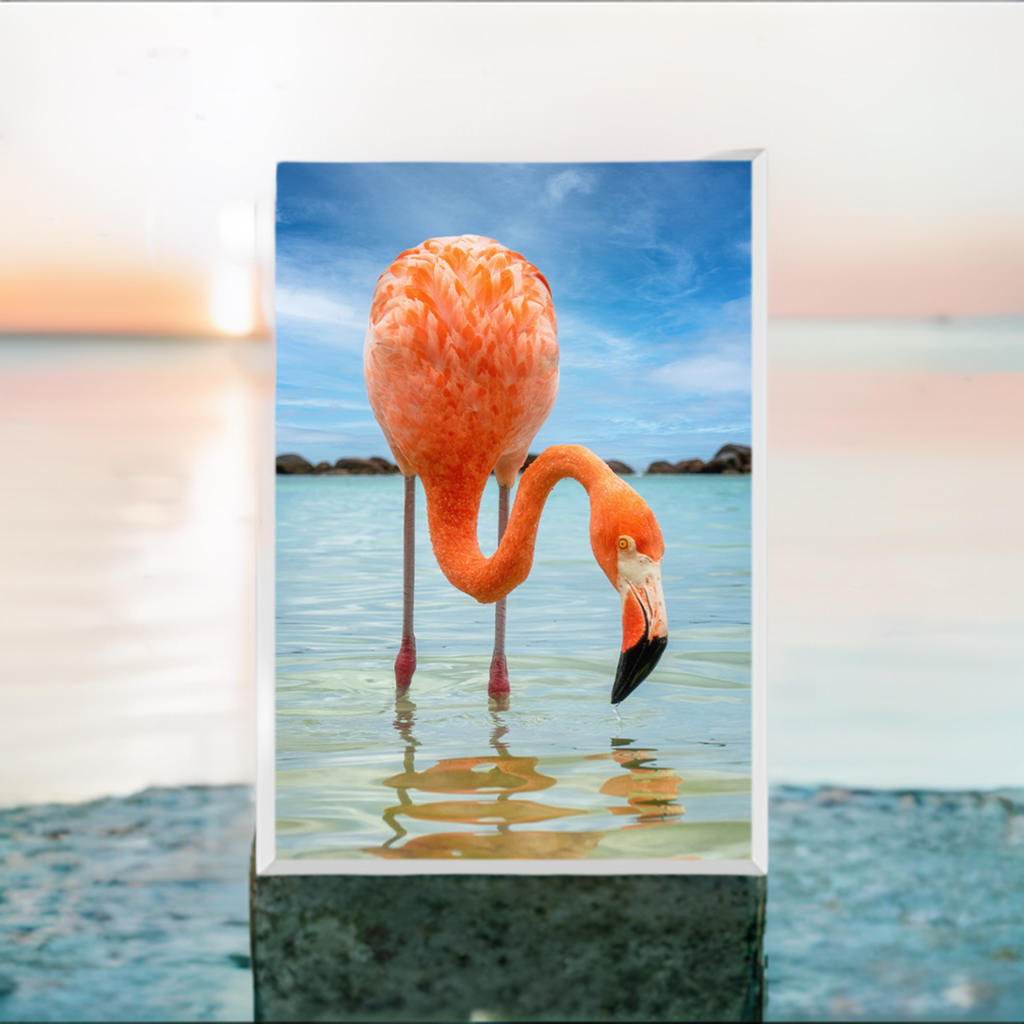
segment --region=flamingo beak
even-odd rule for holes
[[[623,643],[611,695],[611,704],[617,704],[626,699],[651,673],[658,663],[667,644],[667,618],[661,580],[660,563],[640,556],[644,561],[629,566],[627,573],[620,559],[619,589],[623,611]]]

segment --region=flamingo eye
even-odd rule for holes
[[[628,549],[630,545],[630,538],[625,536],[621,536],[618,541],[618,548],[624,551]]]

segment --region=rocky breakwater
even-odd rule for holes
[[[398,467],[382,457],[375,456],[368,459],[356,458],[339,458],[334,464],[324,461],[314,464],[300,455],[293,453],[289,453],[276,456],[276,473],[290,475],[386,475],[399,473]]]
[[[706,463],[699,459],[682,460],[674,464],[664,461],[656,461],[647,468],[647,474],[691,474],[695,473],[733,475],[751,474],[752,455],[750,446],[735,444],[726,444],[719,449],[710,461]]]
[[[634,468],[619,460],[612,459],[610,460],[605,460],[607,465],[619,476],[635,474]],[[521,473],[533,463],[538,456],[534,453],[530,453],[519,471]]]
[[[398,467],[384,458],[377,456],[367,459],[346,457],[338,459],[334,464],[324,461],[314,464],[299,454],[287,453],[276,456],[276,473],[286,475],[382,475],[399,473]],[[606,460],[609,466],[617,475],[630,475],[635,472],[632,467],[618,460]],[[538,458],[536,454],[530,453],[520,470],[520,474]]]

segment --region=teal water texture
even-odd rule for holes
[[[559,483],[544,506],[531,577],[508,597],[507,652],[512,691],[506,707],[486,696],[495,611],[451,587],[436,564],[429,544],[422,488],[418,489],[416,605],[417,671],[408,695],[396,698],[393,665],[400,638],[402,606],[402,479],[398,477],[281,477],[277,479],[277,602],[276,837],[278,858],[691,858],[744,859],[750,857],[750,478],[737,476],[641,476],[629,478],[659,519],[666,542],[663,581],[669,620],[669,645],[656,670],[616,711],[608,701],[621,642],[621,602],[593,559],[588,536],[589,504],[585,491],[572,480]],[[478,534],[485,554],[496,547],[497,488],[492,478],[484,497]]]

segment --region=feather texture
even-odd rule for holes
[[[542,274],[522,256],[491,239],[468,235],[430,240],[401,254],[377,281],[363,356],[371,407],[404,474],[442,473],[482,481],[496,468],[499,482],[512,487],[532,440],[552,409],[558,387],[558,353],[556,320],[550,290]]]

